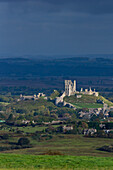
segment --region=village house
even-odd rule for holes
[[[31,121],[31,123],[35,123],[33,119],[33,121],[27,120],[22,120],[22,123],[25,124],[29,124]]]
[[[63,132],[69,131],[73,130],[73,126],[68,126],[64,125],[63,128]]]
[[[57,120],[55,121],[54,119],[51,123],[52,125],[57,124],[63,123],[63,121]]]
[[[84,135],[90,135],[88,134],[92,135],[97,132],[97,130],[92,128],[90,129],[84,129]]]
[[[40,98],[40,97],[44,97],[44,99],[48,99],[47,98],[44,93],[38,93],[38,95],[35,94],[30,96],[30,95],[27,96],[20,94],[20,99],[17,99],[17,101],[26,100],[36,100]]]

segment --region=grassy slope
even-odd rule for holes
[[[104,106],[102,104],[94,103],[76,103],[74,104],[76,108],[100,108]]]
[[[109,106],[113,106],[113,103],[102,96],[97,97],[104,101],[104,103],[108,104]]]
[[[31,148],[15,150],[3,151],[6,153],[24,154],[33,154],[38,155],[43,154],[49,150],[55,151],[59,151],[65,155],[80,156],[86,156],[109,157],[109,156],[113,157],[113,153],[105,152],[104,152],[97,150],[99,148],[105,145],[109,145],[113,144],[113,139],[101,138],[90,138],[84,137],[81,135],[66,135],[61,134],[63,135],[52,136],[54,137],[50,140],[46,140],[42,141],[34,140],[33,139],[29,137],[29,138],[31,142],[34,146],[35,147]],[[13,143],[14,141],[17,142],[18,140],[18,138],[16,136],[14,139],[13,137]],[[12,139],[8,141],[12,142]]]
[[[103,105],[96,102],[99,98],[100,99],[104,101],[104,102],[110,106],[113,106],[113,103],[106,99],[102,96],[97,97],[88,95],[82,95],[82,97],[78,99],[77,98],[76,96],[65,97],[64,100],[75,105],[77,108],[98,108],[103,107]]]
[[[0,102],[0,104],[6,106],[10,104],[11,103],[4,102]]]
[[[15,155],[15,154],[10,156],[10,154],[0,154],[0,168],[8,169],[12,168],[17,169],[76,169],[74,168],[81,169],[108,169],[106,170],[111,169],[109,170],[113,169],[113,158],[103,157],[88,157],[82,156],[78,157],[74,156],[45,156],[25,155]]]

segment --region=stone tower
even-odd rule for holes
[[[74,95],[76,91],[76,81],[75,79],[73,84],[71,80],[65,80],[65,95],[68,96]]]
[[[73,91],[74,92],[76,92],[76,80],[74,80]]]

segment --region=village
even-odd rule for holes
[[[104,123],[105,122],[112,122],[113,118],[109,115],[113,110],[113,106],[109,105],[109,102],[105,103],[105,101],[98,98],[100,93],[95,91],[97,90],[92,90],[91,87],[88,89],[83,90],[83,88],[82,87],[80,91],[77,91],[76,81],[75,79],[73,83],[71,80],[65,80],[65,91],[54,98],[54,99],[50,97],[45,95],[44,93],[40,93],[32,95],[24,95],[20,94],[20,98],[17,99],[17,103],[21,103],[33,101],[37,101],[40,106],[39,101],[43,100],[47,102],[51,102],[56,105],[59,109],[64,109],[63,113],[61,115],[63,116],[57,115],[59,116],[52,117],[53,111],[52,112],[48,110],[46,112],[50,112],[50,121],[46,121],[46,116],[45,111],[42,112],[42,116],[43,116],[42,120],[39,124],[40,115],[38,109],[36,113],[34,111],[34,116],[29,116],[32,118],[26,119],[28,118],[24,115],[24,120],[20,119],[20,124],[21,126],[25,125],[27,126],[32,125],[30,124],[37,126],[35,125],[41,124],[41,126],[47,126],[62,125],[63,130],[61,131],[64,132],[70,132],[74,133],[74,129],[73,123],[68,123],[69,120],[73,121],[72,114],[68,113],[69,112],[73,112],[76,116],[77,122],[81,121],[86,122],[86,124],[91,121],[100,121],[99,125],[100,129],[104,129],[104,132],[108,133],[113,130],[112,129],[108,129]],[[93,106],[97,105],[99,107],[86,107],[77,107],[77,103],[76,105],[72,103],[65,100],[65,98],[76,97],[73,99],[75,99],[80,102],[83,97],[84,95],[89,103],[88,99],[89,101],[91,96],[95,98],[96,98],[96,103],[93,103]],[[87,125],[83,128],[81,133],[85,135],[91,134],[92,135],[96,133],[98,131],[93,126],[90,128],[85,128],[89,126]],[[19,121],[16,120],[11,122],[15,125],[19,125],[18,124]],[[10,124],[8,119],[7,119],[6,123]],[[69,111],[65,110],[65,108],[69,108]],[[55,89],[53,93],[57,92]],[[22,111],[23,115],[25,111]],[[53,115],[56,115],[55,111]],[[85,104],[87,106],[87,102]],[[78,103],[81,104],[83,103]]]

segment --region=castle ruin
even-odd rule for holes
[[[83,88],[81,88],[80,92],[76,90],[76,81],[75,79],[73,83],[71,80],[65,80],[65,96],[69,96],[77,94],[82,94],[93,95],[97,97],[98,97],[99,93],[95,91],[95,88],[94,91],[93,91],[90,86],[89,90],[87,89],[86,88],[84,92]]]
[[[87,89],[86,88],[84,92],[82,87],[80,91],[81,94],[84,94],[89,95],[93,95],[97,97],[99,96],[99,93],[95,91],[95,88],[94,91],[93,91],[90,86],[89,90]]]
[[[75,79],[73,83],[71,80],[65,80],[65,96],[70,96],[75,94],[76,90],[76,81]]]
[[[70,80],[65,80],[65,90],[61,96],[60,97],[56,97],[55,102],[56,105],[60,104],[58,103],[63,103],[65,106],[64,97],[67,96],[76,95],[77,98],[81,98],[83,94],[88,95],[92,95],[98,97],[99,93],[94,90],[96,89],[92,90],[91,87],[88,89],[83,90],[83,89],[82,87],[80,91],[77,91],[76,88],[76,80],[73,81],[73,82]],[[69,102],[68,104],[70,104]]]

